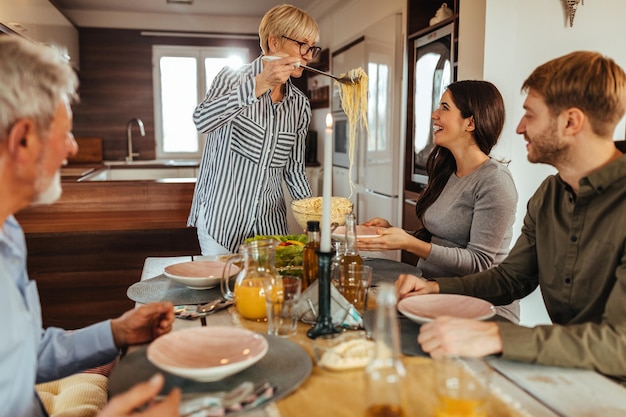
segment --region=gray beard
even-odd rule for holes
[[[61,184],[60,171],[57,171],[53,177],[48,181],[50,181],[44,190],[39,190],[44,182],[43,178],[37,181],[37,193],[31,204],[32,206],[51,204],[57,201],[61,197],[62,191]]]

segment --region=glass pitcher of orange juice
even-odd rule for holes
[[[231,256],[227,261],[225,265],[221,283],[221,289],[223,296],[227,299],[234,299],[236,308],[241,316],[247,319],[261,321],[266,320],[266,305],[264,287],[264,279],[278,275],[274,264],[277,241],[272,239],[261,239],[242,244],[238,254]],[[234,263],[243,263],[243,266],[235,279],[233,290],[230,289],[228,272]]]

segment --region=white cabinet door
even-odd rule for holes
[[[346,168],[338,167],[334,166],[332,172],[333,176],[332,185],[332,195],[335,196],[349,198],[352,202],[354,206],[353,211],[356,213],[357,200],[356,196],[357,190],[355,189],[351,194],[351,190],[349,180],[349,170]],[[354,171],[353,173],[353,182],[354,180]]]

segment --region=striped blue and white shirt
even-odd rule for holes
[[[311,117],[311,109],[307,97],[288,80],[285,86],[285,96],[281,102],[272,103],[269,91],[255,98],[256,76],[263,70],[260,57],[250,64],[236,70],[226,67],[216,77],[203,102],[198,105],[194,112],[194,121],[199,132],[208,134],[202,158],[187,226],[205,225],[208,234],[218,243],[234,253],[245,239],[254,235],[288,234],[285,200],[282,185],[284,180],[293,200],[312,196],[305,168],[305,140]]]

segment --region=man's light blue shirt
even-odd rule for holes
[[[86,369],[104,364],[114,359],[118,353],[113,338],[109,321],[102,322],[77,331],[67,331],[57,328],[42,329],[41,308],[36,283],[28,278],[26,266],[26,246],[23,231],[12,215],[5,222],[0,233],[0,318],[0,417],[42,416],[46,415],[36,395],[35,384],[61,378]]]

